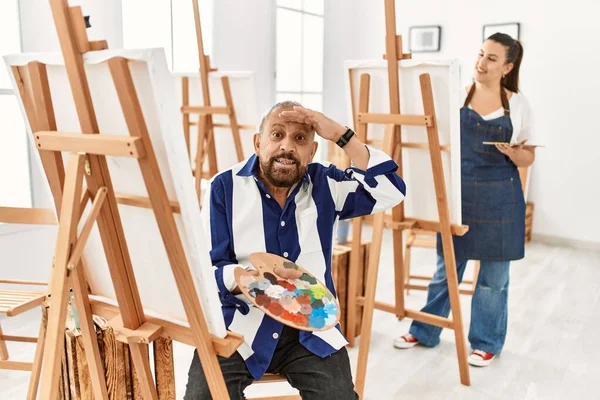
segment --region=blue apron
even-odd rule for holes
[[[505,115],[495,119],[487,121],[467,106],[473,93],[470,93],[464,106],[460,111],[461,131],[462,224],[470,226],[468,231],[463,237],[453,236],[456,259],[508,261],[524,258],[525,214],[525,203],[518,169],[512,161],[493,146],[481,144],[485,141],[496,142],[510,142],[513,131],[507,99],[502,99],[505,106]],[[438,254],[443,254],[441,237],[438,233],[437,248]]]

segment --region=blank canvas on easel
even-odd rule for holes
[[[457,60],[424,61],[410,60],[403,60],[399,62],[400,101],[402,114],[424,115],[419,75],[427,73],[431,76],[436,114],[436,120],[441,146],[450,146],[450,152],[442,151],[442,158],[452,224],[461,225],[460,131],[460,86],[459,65]],[[406,217],[435,221],[439,219],[430,156],[426,148],[422,150],[409,148],[403,150],[403,172],[402,177],[407,187],[407,194],[404,204]],[[369,113],[388,114],[390,109],[387,60],[351,60],[345,62],[347,88],[348,120],[353,121],[351,105],[354,98],[354,109],[357,114],[360,85],[360,75],[367,73],[371,76]],[[427,143],[427,135],[421,126],[402,126],[402,143]],[[381,124],[370,124],[368,128],[368,139],[382,140],[385,126]]]
[[[180,212],[174,215],[188,262],[194,278],[194,282],[211,334],[224,338],[226,333],[212,265],[208,251],[207,238],[202,228],[199,206],[190,169],[178,108],[173,106],[177,102],[163,49],[144,50],[109,50],[84,54],[84,63],[101,134],[128,135],[128,130],[108,64],[104,61],[116,57],[128,59],[133,80],[169,199]],[[153,210],[148,201],[148,208],[126,205],[127,201],[140,204],[148,195],[137,160],[133,158],[119,158],[106,156],[119,206],[119,210],[141,300],[145,310],[185,326],[187,320]],[[58,54],[22,54],[4,58],[9,66],[23,66],[36,61],[46,64],[50,89],[58,130],[64,132],[81,132],[71,92],[63,89],[69,85],[62,55]],[[84,251],[87,279],[93,295],[107,298],[109,302],[115,302],[115,295],[101,240],[95,226]]]

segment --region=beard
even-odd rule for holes
[[[304,176],[306,172],[306,166],[302,166],[299,160],[290,153],[284,153],[277,156],[273,156],[269,160],[265,161],[260,160],[260,165],[263,175],[272,186],[276,187],[289,188],[300,181]],[[284,159],[296,162],[289,167],[282,167],[275,161],[278,159]]]

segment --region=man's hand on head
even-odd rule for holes
[[[301,107],[295,106],[292,111],[282,111],[279,115],[282,119],[293,122],[310,125],[315,130],[317,134],[325,139],[335,142],[337,142],[346,131],[347,128],[319,112]]]

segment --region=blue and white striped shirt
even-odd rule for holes
[[[255,156],[217,175],[210,181],[205,197],[202,212],[204,227],[210,241],[210,253],[219,290],[225,323],[229,330],[243,335],[245,341],[238,350],[254,378],[259,379],[268,368],[283,326],[247,301],[243,295],[233,295],[230,291],[236,287],[233,271],[238,266],[248,267],[250,253],[265,252],[276,254],[295,262],[308,270],[324,283],[336,295],[331,273],[333,230],[337,218],[346,219],[383,211],[397,205],[405,198],[405,183],[396,173],[397,164],[381,151],[368,146],[370,156],[367,171],[351,168],[343,171],[332,165],[311,162],[302,181],[291,189],[283,210],[258,178],[259,161]],[[348,343],[338,329],[314,332],[300,331],[300,343],[310,351],[321,357],[327,357]]]

